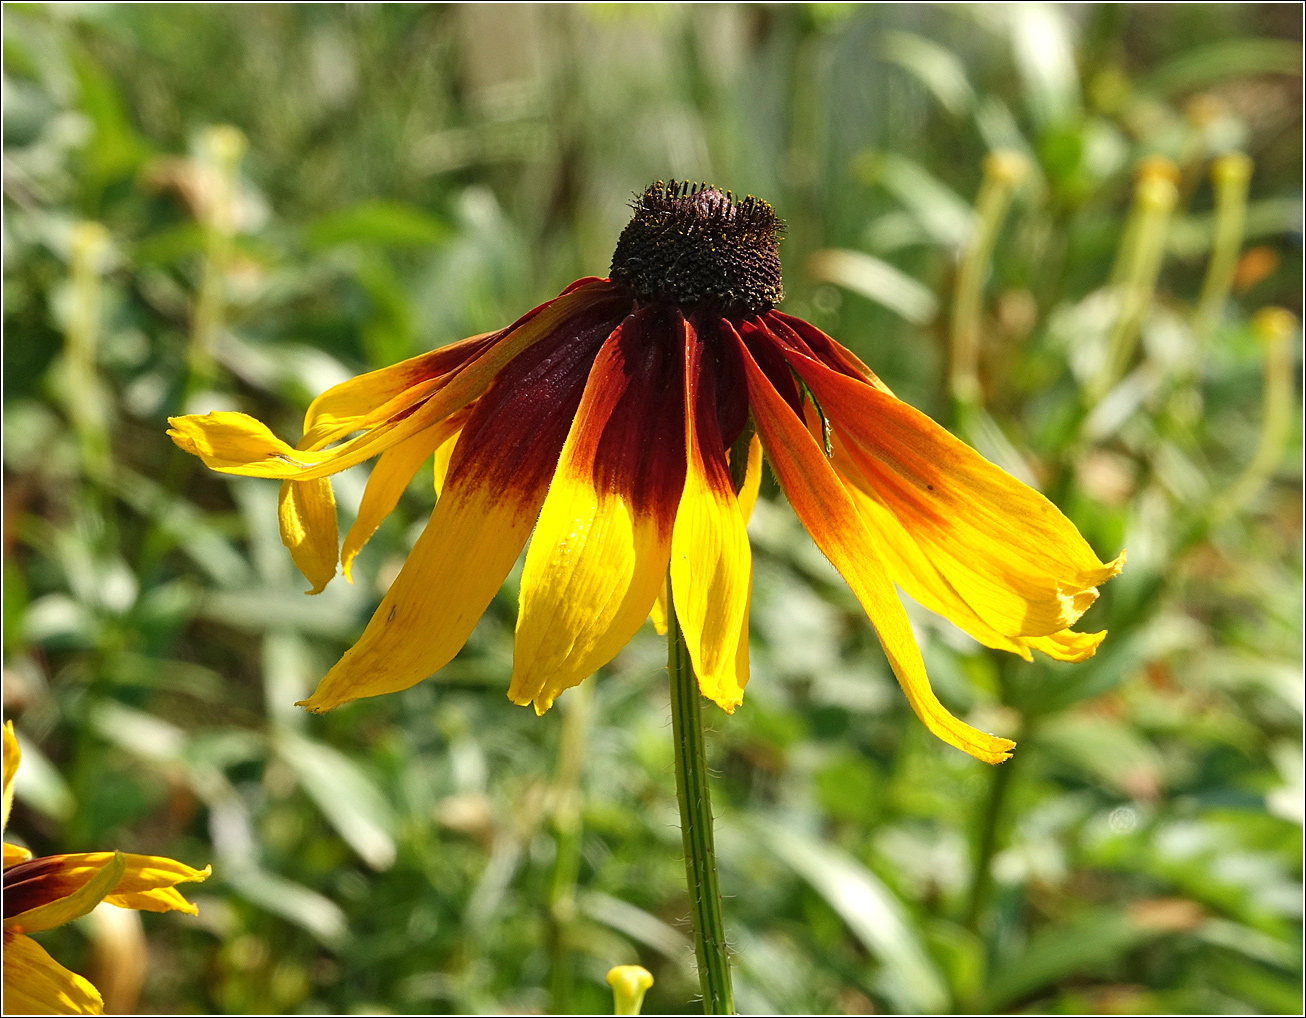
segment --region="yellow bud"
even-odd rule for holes
[[[1290,312],[1280,307],[1270,306],[1257,311],[1251,319],[1251,325],[1258,337],[1268,343],[1281,342],[1289,338],[1297,324],[1295,316]]]
[[[986,176],[998,182],[1014,187],[1023,181],[1030,167],[1025,156],[1018,151],[1007,149],[998,149],[987,154],[983,162],[983,169]]]
[[[1232,152],[1221,155],[1214,160],[1211,169],[1212,180],[1216,187],[1245,184],[1251,176],[1253,164],[1251,158],[1240,152]]]
[[[1158,156],[1145,158],[1139,165],[1136,172],[1135,201],[1142,208],[1164,213],[1173,209],[1178,199],[1178,184],[1180,177],[1179,169],[1175,163],[1167,158]]]
[[[248,146],[247,139],[238,128],[228,125],[217,125],[206,128],[201,136],[201,150],[215,163],[226,168],[234,168],[241,160]]]
[[[1140,162],[1136,171],[1136,176],[1140,186],[1144,181],[1155,180],[1167,181],[1176,187],[1180,180],[1180,169],[1174,161],[1164,156],[1148,156]]]
[[[109,248],[111,238],[108,230],[102,224],[92,221],[80,221],[73,227],[72,242],[72,254],[75,262],[94,268],[98,268]]]
[[[653,985],[654,979],[647,969],[637,965],[622,965],[612,968],[607,975],[607,981],[614,992],[614,1015],[639,1015],[646,992]]]

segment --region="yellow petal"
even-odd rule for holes
[[[115,887],[125,871],[127,860],[121,852],[79,856],[45,857],[23,864],[6,873],[5,895],[6,911],[17,908],[24,910],[7,916],[4,922],[5,929],[20,933],[38,932],[61,925],[88,913]],[[41,867],[43,863],[50,864],[30,878],[19,880],[20,869]],[[29,908],[23,907],[30,899],[43,902]]]
[[[62,1015],[103,1014],[103,1004],[100,994],[90,982],[60,965],[38,944],[31,938],[6,931],[4,935],[3,956],[4,1014]]]
[[[32,858],[32,852],[27,848],[15,845],[5,842],[3,845],[3,868],[7,868],[18,863],[24,862]]]
[[[116,906],[158,912],[176,910],[195,915],[197,909],[174,888],[177,883],[203,881],[211,874],[211,866],[200,870],[169,858],[109,852],[96,852],[42,857],[7,875],[6,894],[11,909],[36,904],[6,922],[7,926],[31,932],[60,924],[87,912],[102,900]],[[75,913],[62,918],[64,912]]]
[[[384,452],[374,466],[368,480],[355,522],[347,534],[340,552],[340,560],[345,577],[352,582],[352,561],[383,520],[395,507],[420,466],[450,438],[456,436],[464,419],[461,414],[456,414],[436,425],[419,432]]]
[[[546,711],[562,691],[580,682],[608,661],[632,638],[648,615],[667,571],[671,545],[669,529],[650,515],[637,512],[621,494],[597,491],[590,476],[576,470],[565,449],[542,510],[523,569],[512,679],[508,695],[515,704],[534,703],[537,714]]]
[[[1009,636],[999,632],[981,619],[894,514],[872,494],[848,480],[842,467],[846,460],[840,441],[836,436],[834,461],[844,483],[859,508],[892,580],[922,606],[947,618],[984,646],[1011,652],[1031,661],[1031,647],[1058,660],[1076,662],[1092,656],[1106,633],[1077,633],[1067,629],[1046,637]]]
[[[529,351],[508,366],[471,412],[450,462],[448,480],[425,529],[357,644],[334,666],[303,706],[315,711],[327,710],[351,700],[408,688],[444,666],[458,653],[515,561],[530,532],[585,384],[589,364],[603,337],[578,337],[567,332]]]
[[[686,476],[672,535],[670,578],[677,617],[702,693],[730,713],[741,703],[744,690],[737,685],[736,664],[738,640],[748,601],[751,572],[751,554],[743,516],[734,491],[716,414],[710,360],[704,366],[699,338],[686,327],[685,418]]]
[[[509,697],[517,704],[533,703],[538,714],[546,711],[560,693],[608,662],[636,632],[650,612],[667,571],[675,513],[684,484],[683,359],[680,347],[658,342],[668,324],[653,317],[666,313],[654,306],[629,317],[599,351],[565,444],[524,563]]]
[[[538,504],[503,498],[499,493],[480,485],[459,485],[455,480],[437,502],[431,518],[359,641],[346,653],[321,682],[312,696],[301,704],[311,711],[326,711],[354,699],[407,689],[443,667],[458,653],[505,578],[530,533]]]
[[[337,563],[338,529],[335,498],[330,479],[324,477],[306,481],[284,481],[280,488],[278,510],[281,538],[296,565],[313,587],[305,593],[319,594],[334,577]]]
[[[405,393],[424,393],[422,386],[463,366],[480,353],[501,333],[495,332],[471,337],[383,368],[354,377],[324,392],[312,401],[305,415],[303,433],[332,441],[327,436],[360,429],[360,422]]]
[[[763,452],[760,438],[754,433],[750,441],[744,481],[737,496],[740,512],[746,522],[750,520],[759,494],[762,474]]]
[[[750,440],[745,478],[737,497],[739,511],[746,522],[750,519],[759,493],[761,480],[761,470],[763,459],[761,442],[754,432]],[[660,589],[649,617],[658,635],[665,635],[667,631],[666,598],[666,587],[665,582]],[[744,648],[743,652],[745,664],[744,682],[740,684],[740,690],[747,682],[747,619],[745,618],[743,628]],[[750,557],[750,579],[751,577],[751,555]],[[731,451],[727,450],[727,460]]]
[[[1080,662],[1094,655],[1098,647],[1106,635],[1106,631],[1084,633],[1065,630],[1049,636],[1025,638],[1025,642],[1031,647],[1057,660],[1069,662]]]
[[[12,805],[14,780],[21,757],[21,752],[14,733],[12,720],[5,722],[3,726],[3,784],[2,788],[3,806],[3,816],[0,822],[0,829],[6,828]]]
[[[797,351],[786,350],[784,354],[816,395],[854,465],[847,478],[890,510],[968,607],[986,626],[1007,637],[1051,636],[1071,627],[1098,596],[1096,586],[1121,571],[1124,555],[1104,565],[1067,518],[1043,496],[996,467],[921,413],[869,384],[834,371]]]
[[[435,449],[433,459],[433,478],[434,490],[437,498],[442,494],[454,451],[457,445],[461,432],[458,428],[454,428],[441,442]]]
[[[206,866],[202,869],[196,869],[171,858],[127,854],[125,871],[115,888],[103,899],[106,903],[125,908],[155,912],[180,911],[192,915],[197,915],[197,908],[176,889],[176,883],[201,882],[211,876],[212,866]]]
[[[658,635],[667,635],[668,623],[666,607],[667,589],[665,580],[659,590],[649,617]]]
[[[169,435],[180,448],[201,458],[212,470],[239,475],[301,480],[324,477],[361,463],[444,419],[486,392],[499,372],[516,357],[582,311],[611,298],[611,292],[603,287],[573,290],[551,303],[520,327],[506,333],[471,362],[424,397],[419,406],[405,415],[379,422],[360,435],[329,450],[293,449],[258,421],[244,414],[224,412],[169,418]],[[306,435],[305,444],[314,444]]]
[[[760,434],[775,473],[797,515],[824,554],[844,576],[874,625],[888,660],[913,709],[927,728],[942,740],[985,762],[997,763],[1008,758],[1014,742],[989,735],[959,721],[944,708],[931,689],[908,619],[858,509],[830,466],[820,445],[773,387],[741,340],[750,404]]]

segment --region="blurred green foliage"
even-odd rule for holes
[[[688,177],[767,197],[788,221],[786,307],[854,348],[895,389],[1057,500],[1104,558],[1126,546],[1130,564],[1083,621],[1112,635],[1082,666],[1031,665],[979,647],[945,622],[910,606],[939,695],[974,723],[1021,740],[1014,762],[992,770],[931,739],[909,713],[857,604],[768,484],[756,514],[751,686],[740,711],[712,720],[722,880],[741,1011],[1301,1012],[1302,582],[1299,336],[1249,324],[1265,304],[1301,311],[1301,49],[1296,5],[320,6],[6,5],[4,25],[4,687],[26,753],[9,837],[42,852],[114,847],[215,864],[198,917],[146,916],[150,962],[142,997],[124,989],[109,1005],[153,1011],[608,1011],[607,967],[637,960],[655,973],[648,1011],[693,1012],[694,981],[672,775],[662,643],[649,630],[543,720],[505,701],[516,593],[514,574],[458,659],[435,682],[312,718],[293,708],[361,629],[433,503],[428,469],[357,561],[355,578],[311,599],[277,539],[274,483],[210,475],[163,436],[167,414],[241,408],[293,441],[307,400],[347,376],[510,321],[580,275],[604,274],[631,195],[655,178]],[[956,322],[958,266],[975,235],[986,151],[1021,153],[1030,171],[991,218],[993,257],[978,253],[974,318]],[[112,933],[88,921],[43,938],[58,958],[105,983]],[[949,337],[975,334],[981,406],[948,399]],[[1171,204],[1147,221],[1132,181],[1147,156],[1173,162]],[[1211,185],[1212,158],[1238,149],[1254,161],[1246,203]],[[361,495],[366,466],[337,479],[345,523]],[[1209,268],[1223,221],[1228,279]]]

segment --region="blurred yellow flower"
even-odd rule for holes
[[[119,907],[159,912],[178,910],[194,915],[198,910],[175,889],[177,883],[203,881],[211,874],[211,866],[199,871],[172,859],[112,852],[80,853],[33,858],[27,849],[3,843],[3,989],[5,1014],[103,1014],[102,996],[90,982],[60,965],[27,934],[48,930],[87,914],[102,901]],[[7,826],[20,752],[11,722],[3,726],[3,824]]]

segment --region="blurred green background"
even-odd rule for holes
[[[1130,562],[1079,627],[1111,630],[1096,658],[1075,667],[993,653],[909,603],[936,689],[960,716],[1021,741],[1013,763],[991,769],[932,739],[912,716],[856,603],[767,481],[754,520],[753,680],[739,712],[710,715],[720,862],[741,1012],[1302,1012],[1302,440],[1298,330],[1257,310],[1277,304],[1301,315],[1301,16],[1298,5],[156,6],[6,4],[4,12],[4,699],[25,751],[9,838],[41,852],[116,848],[214,864],[198,916],[89,917],[41,938],[56,958],[97,980],[112,1010],[207,1012],[609,1011],[608,966],[638,960],[657,976],[646,1010],[692,1013],[696,996],[671,765],[664,646],[650,629],[543,719],[506,701],[517,573],[441,679],[314,718],[293,707],[359,633],[433,505],[429,466],[359,558],[354,576],[311,599],[276,535],[276,483],[209,474],[163,435],[168,414],[239,408],[294,442],[309,399],[346,377],[508,322],[582,275],[604,275],[631,196],[656,178],[691,178],[767,197],[787,222],[785,306],[848,344],[896,390],[1062,505],[1104,559],[1127,547]],[[949,348],[977,341],[980,402],[949,398]],[[346,527],[366,481],[365,465],[336,478]],[[984,154],[1018,152],[1029,172],[1014,186]]]

